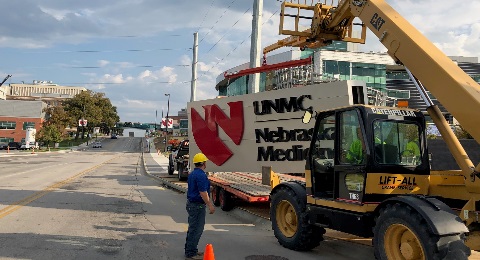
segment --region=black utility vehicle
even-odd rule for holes
[[[19,150],[21,147],[21,143],[19,142],[9,142],[8,145],[8,149],[12,150],[16,150],[14,149]]]
[[[177,170],[178,172],[178,178],[180,181],[185,180],[188,178],[189,168],[189,141],[187,140],[183,140],[179,145],[177,150],[172,152],[169,156],[169,160],[168,173],[169,175],[173,175],[174,171]]]

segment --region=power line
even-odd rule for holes
[[[132,84],[132,82],[59,82],[55,84],[62,85],[119,85]],[[149,84],[184,84],[191,83],[191,81],[170,82],[168,82],[170,81],[149,81],[144,83]]]
[[[228,31],[209,49],[206,53],[207,54],[215,47],[216,47],[217,44],[227,35]],[[241,18],[239,18],[232,26],[232,28],[239,22]],[[242,15],[242,16],[246,14],[246,13],[250,11],[250,8],[248,8]]]
[[[146,36],[134,35],[118,35],[120,36],[116,36],[114,37],[121,38],[137,38],[144,37]],[[167,35],[165,36],[169,36],[176,37],[183,36],[185,35],[175,34],[169,34],[171,35]]]
[[[198,32],[203,25],[204,22],[207,16],[213,5],[215,1],[216,0],[212,0],[212,1],[209,8],[205,14],[205,15],[202,20],[198,28],[197,32],[198,34]]]
[[[172,48],[166,48],[146,49],[137,49],[117,50],[69,50],[51,51],[47,51],[43,52],[39,51],[40,52],[24,52],[22,53],[29,54],[38,54],[59,53],[102,53],[123,52],[142,52],[163,51],[187,51],[193,49],[190,47],[186,48],[178,48],[180,49]]]
[[[230,54],[235,52],[237,48],[244,44],[247,40],[251,38],[252,35],[251,34],[245,39],[231,51],[223,58],[221,60],[217,61],[217,63],[201,75],[198,77],[200,78],[206,75],[211,69],[216,68],[217,65],[228,57]],[[278,12],[279,11],[275,11],[267,20],[262,23],[262,26],[267,22],[271,20],[273,16],[275,16]]]
[[[228,11],[232,5],[236,0],[233,0],[230,4],[225,10],[223,13],[212,26],[202,39],[199,42],[199,44],[204,40],[207,35],[211,32],[214,27],[225,14]]]
[[[105,66],[60,66],[63,68],[83,69],[96,69],[105,68]],[[121,66],[124,68],[157,68],[166,67],[165,65],[161,66],[157,65],[138,65],[134,66]],[[169,66],[184,67],[188,67],[192,66],[188,64],[186,65],[171,65]]]
[[[60,65],[58,66],[32,66],[30,67],[26,66],[22,66],[22,69],[56,69],[60,68],[69,69],[95,69],[108,68],[105,66],[72,66]],[[168,65],[170,66],[162,65],[138,65],[126,66],[122,65],[122,68],[152,68],[173,67],[189,67],[192,65],[190,64],[179,64],[177,65]]]

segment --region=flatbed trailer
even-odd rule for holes
[[[240,172],[217,172],[213,173],[209,173],[209,178],[212,188],[212,198],[213,202],[216,206],[220,206],[222,210],[227,211],[231,210],[235,205],[235,199],[239,199],[251,203],[268,203],[270,199],[271,186],[269,185],[262,184],[262,173]],[[304,178],[300,177],[283,174],[278,174],[281,182],[294,181],[305,182]]]

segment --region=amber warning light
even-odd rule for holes
[[[408,101],[406,100],[399,100],[397,103],[397,107],[406,107],[404,108],[408,107]]]

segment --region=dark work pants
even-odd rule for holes
[[[193,203],[187,201],[186,208],[188,215],[188,228],[185,246],[185,257],[191,257],[196,255],[198,251],[198,245],[199,241],[204,229],[206,213],[206,205],[202,203]]]

